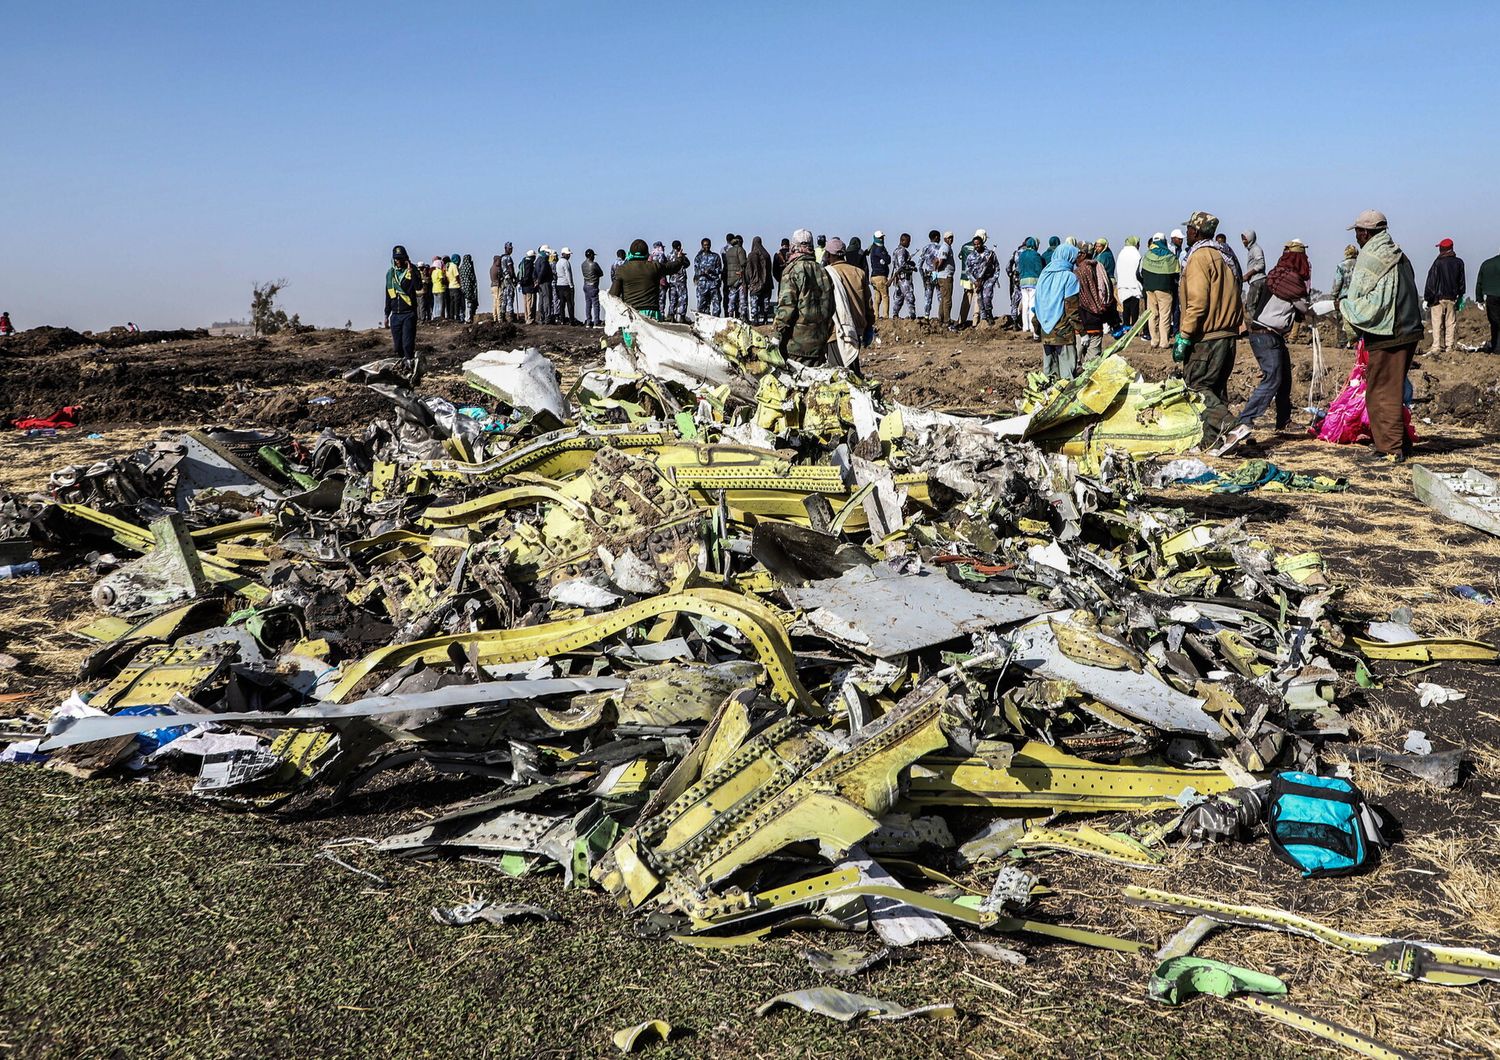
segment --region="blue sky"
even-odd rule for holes
[[[459,5],[360,3],[83,3],[15,9],[7,18],[0,301],[19,325],[178,327],[246,314],[253,281],[286,277],[285,307],[318,324],[378,324],[383,271],[392,242],[420,255],[464,251],[483,264],[507,241],[613,252],[633,237],[721,240],[726,230],[777,239],[799,226],[842,236],[985,227],[1003,250],[1027,235],[1148,235],[1207,208],[1232,232],[1254,226],[1271,254],[1294,235],[1310,242],[1316,283],[1326,284],[1357,211],[1379,207],[1423,273],[1439,237],[1452,235],[1473,271],[1500,246],[1500,216],[1495,208],[1500,80],[1494,75],[1500,4],[1464,2],[1437,7],[1392,3],[962,3],[606,3]]]

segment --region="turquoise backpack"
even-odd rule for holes
[[[1382,841],[1377,817],[1354,785],[1347,780],[1286,771],[1273,778],[1270,791],[1268,825],[1273,852],[1281,860],[1300,869],[1304,879],[1354,874],[1373,864]]]

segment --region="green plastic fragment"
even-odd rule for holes
[[[1184,956],[1169,959],[1157,966],[1149,981],[1148,992],[1152,999],[1173,1005],[1181,1004],[1203,994],[1226,998],[1242,994],[1282,996],[1288,991],[1284,982],[1275,976],[1205,958]]]

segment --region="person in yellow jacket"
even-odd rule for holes
[[[1174,362],[1182,365],[1185,384],[1203,399],[1204,444],[1212,444],[1232,422],[1226,390],[1234,365],[1237,339],[1245,330],[1245,316],[1235,268],[1229,263],[1227,249],[1214,242],[1218,218],[1199,210],[1186,223],[1188,254],[1183,271],[1181,319],[1173,354]]]
[[[429,281],[434,304],[434,314],[436,319],[448,319],[447,311],[448,305],[447,296],[446,259],[439,257],[434,257],[431,267]]]
[[[448,319],[456,320],[462,322],[464,318],[463,293],[461,288],[460,265],[460,257],[457,253],[444,258],[447,263],[445,271],[448,303]]]

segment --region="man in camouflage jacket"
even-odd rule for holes
[[[792,237],[792,254],[782,274],[780,293],[774,324],[780,349],[784,356],[805,362],[822,364],[827,362],[826,347],[831,337],[834,312],[834,296],[832,282],[826,271],[815,259],[810,231],[800,228]]]

